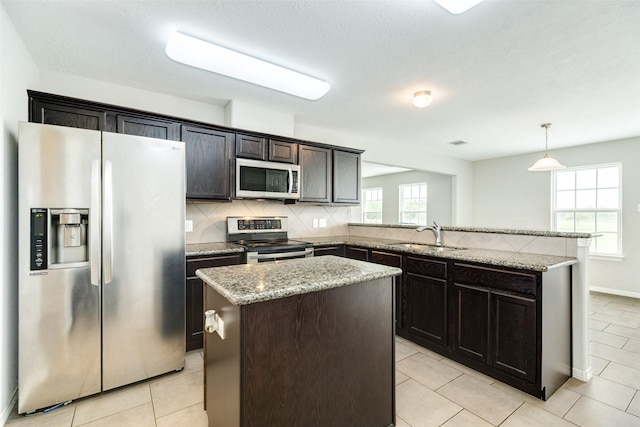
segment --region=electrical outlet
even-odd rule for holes
[[[320,218],[319,221],[319,227],[322,228],[327,227],[327,219],[325,218]]]
[[[193,230],[193,221],[191,220],[186,220],[185,223],[185,232],[192,232]]]
[[[318,218],[314,218],[313,221],[313,228],[318,228],[319,224]]]

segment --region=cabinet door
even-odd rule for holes
[[[403,315],[406,311],[406,291],[403,285],[403,275],[395,276],[395,319],[396,329],[404,327]],[[371,250],[370,262],[374,263],[403,269],[403,256],[400,254]]]
[[[504,372],[531,382],[536,382],[536,300],[522,295],[514,295],[493,291],[491,297],[491,356],[490,365]]]
[[[192,199],[216,199],[231,200],[232,179],[231,166],[235,134],[206,128],[182,126],[182,139],[186,144],[186,178],[187,184],[186,197]]]
[[[171,140],[180,140],[180,127],[179,123],[165,120],[137,117],[133,115],[117,114],[116,116],[117,132],[132,135]]]
[[[368,254],[368,250],[369,249],[350,246],[346,246],[345,249],[345,257],[347,258],[359,260],[364,261],[368,261],[369,257]]]
[[[29,121],[39,123],[95,130],[106,130],[106,112],[87,108],[68,106],[31,98],[30,117]]]
[[[298,144],[275,140],[271,139],[269,142],[269,160],[272,161],[286,163],[297,164],[298,158]]]
[[[453,296],[454,306],[453,310],[454,322],[454,352],[473,360],[488,364],[488,353],[489,313],[489,289],[453,283]]]
[[[324,148],[303,145],[299,145],[299,161],[301,168],[302,180],[300,201],[329,203],[332,201],[331,186],[331,177],[332,165],[331,150]]]
[[[267,160],[267,140],[256,136],[241,134],[236,134],[236,156],[239,157],[260,160]]]
[[[318,256],[331,255],[337,256],[344,257],[344,245],[336,245],[338,246],[318,247],[314,248],[314,256]]]
[[[358,154],[334,150],[333,153],[333,202],[340,203],[359,204],[361,199],[361,167],[360,154]]]

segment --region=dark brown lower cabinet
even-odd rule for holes
[[[369,258],[369,262],[403,269],[404,261],[403,263],[404,256],[398,253],[394,253],[377,250],[371,250]],[[395,325],[396,329],[403,327],[403,314],[406,310],[406,292],[403,293],[403,276],[396,276],[395,289]]]
[[[488,363],[489,321],[489,289],[483,288],[454,284],[453,289],[454,311],[455,320],[453,321],[455,334],[453,341],[453,351],[458,354],[481,363]]]
[[[314,256],[318,256],[331,255],[337,256],[344,257],[344,249],[345,251],[344,245],[334,245],[336,246],[314,247]]]
[[[206,308],[217,310],[225,322],[225,340],[214,333],[205,335],[205,404],[210,426],[233,427],[295,426],[304,427],[387,427],[395,424],[394,343],[392,308],[393,294],[392,277],[289,297],[239,306],[233,305],[211,287],[206,286]]]
[[[347,258],[359,260],[364,261],[369,261],[369,249],[365,248],[358,247],[352,246],[345,246],[345,257]]]
[[[561,267],[544,272],[521,270],[455,262],[453,266],[451,301],[451,326],[453,330],[453,345],[450,352],[451,358],[537,397],[546,399],[571,376],[571,267]]]
[[[201,268],[207,268],[239,264],[243,262],[242,258],[243,254],[239,253],[234,254],[216,255],[210,255],[187,257],[186,264],[186,351],[196,350],[203,347],[204,304],[203,293],[203,283],[201,279],[196,276],[195,271]]]
[[[404,283],[407,301],[404,328],[408,334],[416,338],[418,343],[439,347],[444,350],[448,344],[448,305],[447,301],[448,291],[447,279],[449,262],[445,260],[406,255]]]

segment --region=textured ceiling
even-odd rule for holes
[[[629,137],[640,136],[640,0],[487,0],[462,15],[451,15],[431,0],[401,1],[307,1],[73,0],[0,0],[39,67],[220,105],[234,99],[295,115],[296,122],[418,146],[437,153],[473,160],[540,151],[544,148],[543,122],[551,122],[549,141],[551,149]],[[164,47],[168,33],[174,29],[320,78],[332,84],[330,92],[318,101],[309,101],[178,64],[166,57]],[[424,89],[433,91],[433,104],[422,111],[410,105],[411,93]],[[448,144],[459,139],[469,143],[458,147]]]

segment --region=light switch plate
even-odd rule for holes
[[[186,220],[185,223],[185,232],[192,232],[193,230],[193,221],[191,220]]]
[[[314,218],[313,221],[313,228],[318,228],[318,224],[319,224],[318,218]]]
[[[327,227],[327,219],[325,218],[320,218],[319,221],[319,227],[323,228],[326,227]]]

